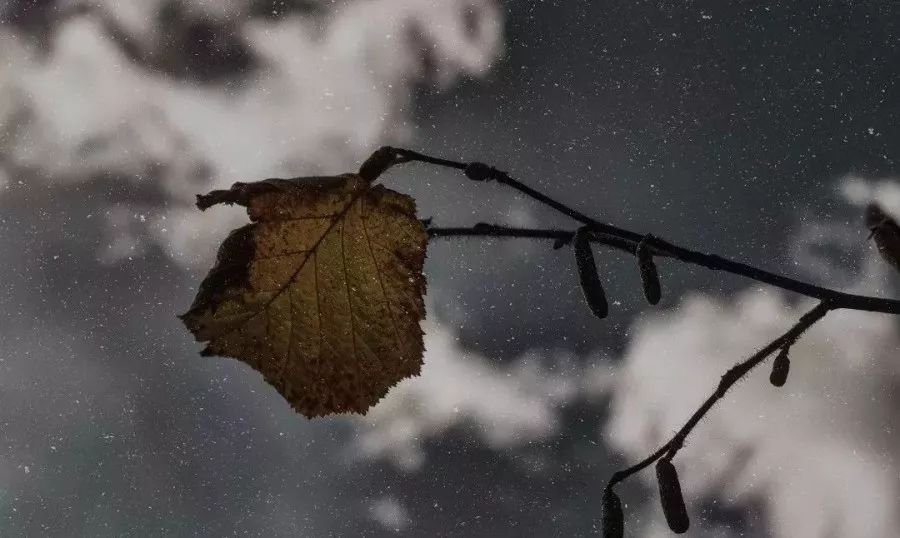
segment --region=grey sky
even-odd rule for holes
[[[622,380],[646,376],[648,346],[661,346],[673,361],[698,351],[691,343],[710,328],[682,300],[693,289],[710,295],[696,301],[723,316],[723,328],[747,315],[743,281],[669,263],[662,264],[665,321],[632,323],[644,306],[633,261],[597,251],[614,311],[602,324],[583,305],[569,250],[523,242],[440,241],[428,247],[428,353],[422,377],[400,385],[370,417],[309,420],[295,414],[259,376],[235,360],[199,358],[192,338],[173,316],[186,309],[220,239],[244,218],[238,210],[195,211],[192,194],[240,180],[349,171],[381,143],[404,145],[452,158],[485,160],[597,218],[826,284],[891,294],[891,278],[875,269],[858,222],[860,197],[890,198],[867,180],[896,176],[900,154],[897,11],[890,3],[822,3],[793,7],[744,3],[523,2],[396,0],[317,2],[82,2],[6,2],[0,9],[0,232],[3,321],[0,325],[0,417],[4,442],[0,444],[0,534],[50,535],[581,536],[595,531],[603,482],[613,468],[641,456],[653,428],[673,428],[676,418],[656,413],[653,403],[681,411],[696,392],[625,391]],[[771,501],[788,491],[775,480],[766,487],[743,475],[722,487],[731,459],[719,466],[701,441],[690,455],[692,508],[707,535],[820,536],[790,525],[794,516],[808,522],[818,507],[797,504],[794,513]],[[568,222],[496,185],[473,184],[448,171],[413,165],[389,172],[383,182],[416,198],[421,215],[445,226],[490,222],[567,227]],[[893,374],[870,362],[887,360],[896,340],[895,324],[881,320],[860,337],[884,344],[878,352],[839,347],[825,327],[814,339],[838,365],[791,393],[798,399],[827,385],[848,401],[846,421],[892,404]],[[818,402],[800,414],[775,405],[749,441],[720,449],[730,458],[755,449],[776,458],[815,438],[835,441],[822,466],[829,471],[860,445],[843,444],[842,426],[829,423],[830,403]],[[632,531],[655,537],[660,519],[649,482],[626,487]],[[749,349],[730,341],[711,353],[723,362],[691,362],[691,371],[712,379]],[[862,367],[886,378],[882,385],[840,384],[850,358],[862,356]],[[885,524],[870,535],[889,536],[896,523],[896,483],[885,481]],[[771,438],[799,415],[810,421],[809,436],[776,443]],[[762,376],[736,407],[752,411],[771,394]],[[772,296],[770,305],[787,325],[793,307]],[[851,518],[840,519],[837,536],[862,535]],[[723,419],[710,421],[711,431],[736,436]],[[863,179],[855,192],[841,179],[849,173]],[[865,426],[856,438],[865,445],[878,428]],[[892,465],[890,436],[878,455]],[[861,399],[861,387],[880,396],[877,401]]]

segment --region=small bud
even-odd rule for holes
[[[558,250],[562,248],[572,242],[572,236],[561,238],[557,238],[554,242],[552,246],[553,250]]]
[[[656,470],[659,488],[661,503],[666,520],[671,530],[677,534],[681,534],[687,531],[689,527],[689,519],[683,497],[676,469],[669,459],[660,459],[656,466]]]
[[[661,288],[657,268],[654,262],[652,254],[643,239],[637,246],[636,251],[645,299],[652,305],[656,305],[660,301],[661,295]]]
[[[602,503],[603,503],[601,521],[603,538],[622,538],[624,535],[624,517],[621,505],[621,501],[612,489],[608,488],[604,493]]]
[[[770,376],[770,382],[776,387],[782,387],[786,382],[789,372],[790,366],[790,362],[788,354],[789,350],[789,346],[787,345],[780,349],[774,361],[772,370]]]
[[[594,315],[601,319],[605,318],[608,314],[608,303],[597,270],[590,243],[590,231],[586,228],[580,228],[576,233],[573,239],[573,244],[580,281],[586,300]]]
[[[483,163],[477,162],[473,162],[468,164],[464,170],[465,175],[470,179],[474,181],[485,181],[495,179],[495,175],[499,171]]]

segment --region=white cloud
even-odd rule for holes
[[[281,19],[249,18],[246,1],[215,2],[189,1],[188,15],[236,32],[259,61],[252,70],[203,84],[143,64],[121,46],[123,34],[143,55],[163,45],[165,33],[157,17],[165,1],[128,2],[92,1],[59,3],[69,13],[52,20],[42,49],[10,27],[0,27],[0,185],[8,176],[18,188],[31,190],[28,202],[40,208],[43,197],[57,193],[45,185],[79,185],[84,196],[110,202],[101,216],[108,226],[96,258],[107,263],[140,253],[154,241],[181,263],[197,263],[205,268],[221,237],[247,217],[233,207],[202,213],[193,208],[194,194],[242,180],[349,171],[379,145],[406,141],[411,134],[413,88],[421,84],[451,85],[458,77],[484,74],[500,51],[500,11],[494,0],[382,0],[323,3],[317,15],[296,13]],[[156,423],[135,432],[129,417],[139,403],[118,401],[114,396],[131,390],[144,395],[146,378],[133,372],[134,363],[116,362],[116,367],[96,369],[96,350],[45,349],[47,357],[65,358],[66,365],[38,384],[31,341],[16,335],[35,332],[8,325],[5,332],[18,342],[20,364],[0,364],[7,371],[0,386],[9,385],[10,409],[16,417],[44,417],[38,430],[22,421],[10,426],[20,441],[0,469],[13,498],[45,505],[44,498],[29,491],[29,483],[57,481],[43,440],[73,428],[93,432],[98,423],[120,449],[141,457],[140,472],[152,475],[135,498],[143,508],[154,504],[142,497],[163,491],[178,492],[182,480],[191,486],[196,476],[179,477],[177,462],[159,448],[173,442],[171,424],[159,432]],[[292,514],[303,511],[296,501],[307,493],[294,491],[272,503],[259,498],[259,528],[273,528],[273,520],[284,518],[284,534],[297,534],[290,526]],[[244,420],[242,396],[208,386],[208,371],[201,371],[205,389],[223,391],[236,403],[221,412],[236,424]],[[403,524],[403,513],[381,502],[374,513],[396,527]],[[98,412],[74,400],[81,394],[106,394],[97,386],[116,389],[106,401],[91,402]],[[265,408],[252,406],[255,428],[277,428]],[[23,304],[46,304],[42,289],[20,288]],[[303,429],[312,438],[330,426],[297,420],[288,426]],[[106,302],[80,295],[88,313]],[[40,336],[56,343],[69,337],[41,329]],[[165,497],[188,513],[193,507],[175,495]],[[62,396],[52,401],[35,397],[35,389]],[[155,373],[163,366],[156,359],[139,362]],[[113,479],[134,480],[127,468]],[[426,53],[435,72],[424,70]],[[151,300],[168,300],[169,289]],[[80,258],[79,267],[91,267],[91,260]],[[106,459],[111,468],[122,470],[119,462]],[[224,498],[234,500],[233,490],[223,490]],[[79,481],[61,481],[78,490]],[[104,452],[91,451],[88,455],[105,458]],[[115,482],[113,491],[129,491]],[[318,446],[308,460],[317,460]],[[466,25],[475,21],[474,34]]]
[[[491,447],[500,449],[522,445],[530,441],[547,438],[557,433],[559,408],[580,394],[582,382],[579,369],[563,356],[546,359],[537,353],[527,354],[510,366],[495,366],[484,357],[461,348],[450,331],[435,323],[425,323],[426,345],[425,361],[421,376],[404,380],[365,416],[354,420],[360,428],[355,446],[356,456],[388,458],[401,468],[414,471],[424,463],[423,443],[442,434],[454,426],[467,425]]]
[[[119,2],[86,3],[88,12],[64,18],[55,30],[47,58],[28,51],[24,41],[4,32],[4,54],[10,66],[0,78],[0,123],[14,125],[15,133],[2,149],[11,165],[34,170],[51,182],[84,182],[101,175],[140,184],[152,181],[167,199],[167,210],[152,223],[151,234],[180,262],[207,261],[217,239],[238,222],[237,213],[201,222],[191,204],[196,193],[238,181],[319,173],[339,173],[354,169],[368,153],[383,143],[395,143],[408,138],[412,87],[430,75],[422,68],[425,55],[433,61],[435,81],[445,86],[460,76],[484,74],[500,50],[500,13],[492,0],[378,0],[369,2],[339,3],[323,16],[294,14],[276,21],[244,17],[249,2],[208,3],[188,2],[187,14],[220,24],[230,20],[250,51],[261,59],[260,66],[227,88],[179,80],[134,62],[108,34],[110,24],[151,49],[160,38],[157,17],[163,2],[147,2],[138,7],[122,7]]]
[[[395,498],[391,496],[387,496],[376,499],[370,506],[370,517],[388,530],[399,532],[405,529],[409,525],[410,520],[406,510],[402,504]]]
[[[900,535],[900,519],[895,506],[900,484],[896,470],[898,413],[895,398],[900,382],[900,338],[894,316],[836,310],[810,329],[791,350],[791,372],[786,386],[779,390],[768,383],[769,361],[736,386],[696,429],[675,459],[689,504],[701,496],[716,496],[728,505],[763,501],[767,523],[775,537],[855,536],[884,537]],[[629,461],[636,461],[658,448],[679,428],[708,395],[726,370],[790,327],[813,303],[805,300],[796,305],[787,303],[782,292],[752,289],[726,302],[700,295],[689,297],[674,311],[641,318],[614,383],[612,416],[603,433],[609,443],[624,452]],[[888,269],[869,248],[853,292],[886,294]],[[845,189],[852,203],[863,205],[875,194],[890,191],[890,183],[850,184]],[[640,475],[655,492],[653,470]],[[655,505],[650,517],[660,526],[660,511]]]
[[[859,176],[849,175],[842,180],[840,186],[843,197],[850,203],[858,207],[862,207],[875,200],[887,211],[895,215],[900,215],[900,184],[896,178],[888,179],[868,180]]]

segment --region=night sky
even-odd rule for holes
[[[765,6],[724,7],[717,3],[621,3],[614,5],[591,2],[514,2],[507,5],[506,51],[486,81],[472,81],[451,94],[422,90],[418,112],[422,146],[437,154],[485,160],[594,217],[641,232],[649,232],[699,250],[707,250],[794,276],[808,276],[786,265],[785,231],[807,216],[845,220],[861,218],[834,204],[834,182],[849,173],[872,177],[892,176],[897,170],[900,124],[896,119],[900,98],[895,66],[900,58],[897,12],[882,4],[819,3],[814,7]],[[535,339],[519,339],[522,348],[550,341],[561,345],[593,347],[621,334],[628,317],[611,319],[602,335],[568,334],[575,305],[566,304],[525,321]],[[523,268],[521,282],[496,275],[497,294],[488,299],[476,288],[470,298],[498,307],[520,298],[519,289],[536,285],[554,297],[573,286],[556,286],[564,266],[536,273],[533,268]],[[666,282],[675,288],[667,300],[675,301],[684,290],[699,288],[713,293],[732,291],[746,282],[682,267],[670,267],[677,275]],[[466,212],[443,197],[417,193],[421,205],[455,224]],[[644,306],[631,293],[637,282],[634,271],[623,270],[611,278],[623,279],[621,293],[630,313]],[[520,326],[529,309],[512,309],[501,322],[504,327]],[[491,352],[520,351],[502,341]],[[530,264],[543,266],[561,255]],[[577,321],[593,324],[588,315]],[[467,191],[485,188],[468,184]],[[487,305],[472,303],[473,311]]]
[[[743,293],[782,297],[740,278],[662,260],[663,301],[648,315],[633,259],[599,247],[595,253],[610,296],[612,315],[599,322],[584,305],[571,251],[528,240],[437,240],[429,244],[427,354],[422,379],[402,383],[372,418],[339,417],[310,420],[296,414],[258,374],[234,360],[200,358],[192,337],[174,316],[187,309],[224,233],[244,221],[238,210],[198,212],[191,208],[192,194],[241,180],[350,171],[381,144],[400,145],[451,159],[481,160],[602,221],[831,287],[883,295],[895,294],[896,276],[875,271],[859,204],[847,194],[848,178],[858,178],[893,211],[900,210],[900,191],[890,191],[900,170],[900,8],[889,2],[754,3],[658,2],[325,1],[148,2],[141,9],[76,0],[6,3],[0,10],[0,180],[0,298],[5,306],[0,335],[0,535],[55,536],[590,536],[598,532],[601,490],[609,473],[644,456],[606,423],[629,415],[618,406],[645,342],[667,336],[661,358],[674,365],[695,341],[698,293],[725,319],[788,328],[798,297],[785,295],[776,315],[760,320]],[[740,461],[794,447],[746,441],[738,424],[720,446],[693,445],[689,471],[704,478],[688,487],[695,536],[893,536],[900,527],[900,451],[884,449],[886,521],[868,528],[835,523],[830,533],[786,529],[778,483],[741,475]],[[843,429],[857,433],[859,447],[900,446],[890,427],[860,427],[859,409],[891,425],[900,375],[882,364],[897,354],[898,327],[884,319],[868,333],[855,324],[845,334],[884,351],[861,353],[859,371],[882,372],[884,385],[828,385],[843,370],[830,362],[765,419],[774,430],[804,416],[800,401],[816,401],[817,383],[833,388],[836,409],[808,404],[825,426],[796,442],[799,447]],[[473,183],[454,172],[412,163],[386,173],[383,183],[415,197],[420,215],[443,227],[481,223],[574,229],[576,224],[499,185]],[[624,486],[629,536],[663,536],[650,473]],[[705,390],[648,399],[648,446],[675,427],[663,411],[705,395]],[[729,365],[765,342],[760,336],[743,347],[723,336],[708,349]],[[829,326],[810,356],[856,356],[839,343],[843,329]],[[401,464],[390,456],[409,444],[421,451],[417,464]],[[364,449],[373,432],[390,441],[388,448]],[[712,387],[721,366],[710,363],[702,387]],[[756,418],[756,395],[735,402]],[[291,25],[309,32],[308,42],[290,33]]]

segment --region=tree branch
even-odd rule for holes
[[[702,254],[676,246],[680,255],[653,252],[659,256],[664,256],[715,270],[720,270],[762,282],[812,298],[828,302],[834,308],[838,308],[894,314],[900,314],[900,300],[850,294],[773,274],[754,267],[725,259],[715,255]],[[575,231],[556,229],[517,228],[483,223],[479,223],[472,227],[428,227],[429,236],[436,238],[455,237],[484,237],[550,239],[563,244],[571,241]],[[594,233],[591,241],[634,255],[638,243],[631,240],[603,233]],[[665,241],[652,237],[648,241],[650,245]],[[732,270],[732,265],[738,265],[747,269],[742,271]],[[759,275],[768,275],[768,279]]]
[[[779,387],[787,373],[787,350],[802,334],[831,310],[842,308],[865,311],[900,314],[900,300],[849,294],[794,279],[713,254],[698,252],[650,235],[641,234],[598,221],[512,178],[506,173],[479,162],[466,163],[433,157],[406,149],[383,147],[365,162],[360,170],[360,175],[369,181],[374,181],[382,173],[395,164],[416,161],[462,170],[469,179],[476,181],[497,181],[581,223],[579,235],[588,230],[588,241],[605,245],[639,257],[642,263],[652,265],[653,256],[673,258],[688,263],[735,274],[819,300],[819,304],[801,317],[793,327],[745,360],[736,364],[722,376],[717,387],[670,440],[643,460],[612,475],[604,491],[603,532],[613,536],[622,536],[623,518],[619,501],[613,490],[615,485],[656,462],[664,511],[672,530],[679,533],[687,531],[688,524],[676,472],[670,461],[682,447],[687,437],[712,408],[722,399],[730,388],[777,350],[782,350],[775,363],[783,359],[778,376],[773,373],[772,383]],[[559,248],[573,241],[576,231],[553,229],[517,228],[481,223],[469,228],[459,227],[449,228],[431,227],[429,221],[428,232],[430,237],[482,237],[554,239],[554,248]],[[654,265],[652,283],[659,289]],[[658,301],[658,292],[651,295]],[[642,279],[646,268],[642,264]]]
[[[589,227],[595,234],[597,241],[634,254],[637,244],[644,240],[652,255],[675,258],[684,262],[738,275],[816,299],[826,300],[842,308],[894,314],[900,314],[900,300],[848,294],[807,283],[713,254],[708,254],[682,247],[655,236],[649,236],[600,222],[540,192],[535,190],[512,178],[506,173],[479,162],[466,163],[433,157],[418,152],[397,148],[385,147],[374,153],[384,160],[386,155],[395,157],[392,164],[416,161],[465,171],[467,177],[475,181],[493,180],[509,186],[543,204]],[[389,168],[390,163],[381,169]],[[502,234],[485,234],[499,236]]]
[[[735,365],[723,375],[717,387],[677,433],[666,443],[655,452],[640,462],[626,469],[614,473],[605,488],[609,489],[630,476],[642,470],[663,456],[670,458],[682,447],[687,437],[700,421],[717,402],[722,399],[731,387],[778,349],[786,345],[791,345],[809,328],[835,307],[824,300],[800,318],[797,323],[786,332],[758,351],[746,360]]]

